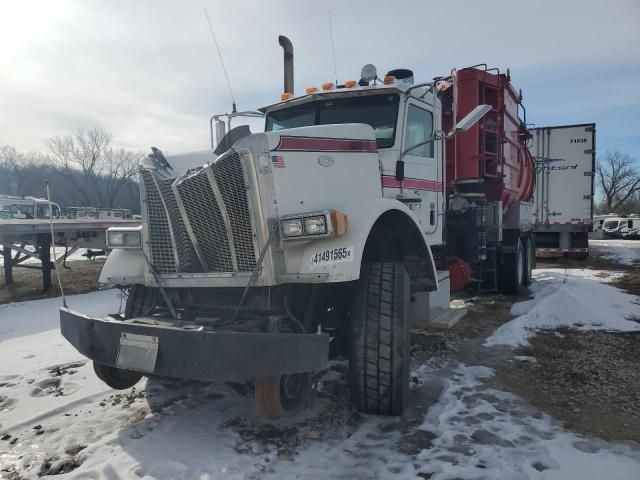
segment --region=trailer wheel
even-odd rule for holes
[[[410,357],[409,350],[410,345],[408,312],[410,281],[405,269],[401,263],[373,263],[364,265],[355,293],[351,313],[349,347],[349,377],[352,402],[359,411],[366,413],[388,415],[402,415],[408,398],[409,364]]]
[[[107,384],[110,387],[116,390],[122,390],[127,389],[135,385],[141,378],[142,374],[132,371],[115,368],[94,361],[93,364],[94,371],[100,380]]]
[[[258,410],[263,417],[274,420],[283,417],[290,416],[307,403],[311,393],[311,376],[308,372],[298,374],[275,376],[257,379],[255,381],[255,397]]]
[[[516,251],[512,253],[507,253],[503,254],[502,262],[499,271],[499,285],[501,293],[516,294],[522,290],[524,286],[526,263],[526,256],[525,249],[523,245],[522,239],[518,239]]]

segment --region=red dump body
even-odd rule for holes
[[[516,202],[532,200],[535,177],[532,157],[525,144],[531,136],[519,117],[520,110],[524,111],[521,96],[511,86],[508,75],[484,68],[463,68],[455,72],[455,81],[452,87],[446,88],[443,100],[444,131],[448,131],[455,120],[460,120],[478,105],[488,104],[494,107],[482,120],[465,133],[460,133],[447,140],[446,159],[447,191],[452,194],[457,183],[459,189],[485,194],[487,200],[502,201],[504,211]],[[456,112],[453,116],[454,105]]]

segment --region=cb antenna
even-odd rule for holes
[[[337,88],[338,82],[337,69],[336,64],[335,49],[334,44],[333,33],[332,22],[331,11],[329,8],[329,22],[330,34],[332,51],[333,59],[334,73],[336,81],[335,85],[336,85]]]
[[[210,30],[214,43],[216,47],[223,70],[226,80],[232,101],[232,113],[236,113],[237,109],[235,99],[225,65],[222,57],[221,50],[217,41],[212,24],[210,19],[206,8],[204,8],[204,12],[209,25]]]

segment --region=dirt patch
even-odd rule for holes
[[[632,294],[640,296],[640,265],[637,265],[636,268],[631,270],[627,272],[620,278],[612,282],[613,285]]]
[[[563,422],[567,428],[580,433],[597,436],[609,440],[630,440],[640,442],[640,333],[615,333],[596,331],[578,331],[570,329],[561,329],[556,331],[542,332],[530,339],[531,346],[517,351],[519,355],[535,357],[536,362],[515,360],[500,364],[497,369],[497,381],[539,408]]]
[[[52,274],[53,287],[47,292],[42,292],[42,274],[40,270],[20,268],[16,267],[13,271],[14,282],[8,286],[5,285],[3,276],[0,285],[0,304],[22,301],[55,297],[59,296],[58,281],[54,270]],[[70,268],[61,270],[63,286],[66,294],[75,294],[92,292],[98,289],[98,277],[105,260],[95,260],[94,262],[82,261],[74,261],[67,264]]]

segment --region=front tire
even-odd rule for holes
[[[410,281],[403,264],[386,262],[366,264],[363,268],[360,279],[357,285],[351,310],[349,344],[349,378],[352,402],[359,411],[364,413],[386,415],[402,415],[408,398],[409,382],[410,343],[408,311],[409,305]]]
[[[117,390],[123,390],[134,386],[142,378],[142,374],[131,371],[108,366],[94,361],[93,364],[94,371],[100,380],[101,380],[111,388]]]

